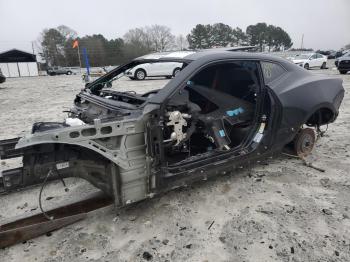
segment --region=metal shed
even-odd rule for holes
[[[0,53],[0,68],[3,74],[7,77],[13,77],[34,76],[38,76],[38,68],[37,64],[36,55],[16,49],[12,49],[2,53]]]

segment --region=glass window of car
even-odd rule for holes
[[[261,62],[261,65],[265,82],[265,84],[268,84],[282,76],[286,71],[283,67],[277,64],[270,62]]]
[[[317,58],[317,54],[313,54],[310,58],[311,59],[316,59]]]
[[[202,114],[207,114],[217,109],[219,105],[208,103],[208,99],[201,97],[198,91],[202,88],[210,89],[216,92],[244,100],[255,104],[256,94],[259,90],[260,83],[259,80],[259,69],[258,64],[254,61],[236,61],[234,62],[229,62],[212,65],[201,70],[190,79],[187,83],[188,86],[184,89],[189,92],[189,100],[199,106]]]
[[[321,54],[317,54],[317,58],[322,58],[323,56]]]
[[[308,54],[298,54],[300,55],[296,55],[295,58],[296,59],[302,59],[300,60],[305,59],[309,59],[310,55]]]

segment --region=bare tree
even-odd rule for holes
[[[124,39],[126,43],[133,45],[142,47],[147,50],[159,52],[164,51],[171,49],[175,41],[175,37],[171,34],[171,30],[169,27],[161,25],[153,25],[139,28],[131,29],[124,35]]]
[[[153,25],[147,28],[146,27],[146,32],[149,34],[153,44],[154,49],[158,52],[165,51],[171,49],[174,44],[175,40],[175,36],[171,34],[171,30],[169,27],[161,25]]]
[[[151,49],[151,44],[152,46],[151,40],[149,34],[145,28],[133,28],[135,29],[130,29],[124,36],[124,41],[132,45],[138,45],[148,49]]]
[[[181,34],[177,36],[176,35],[175,42],[175,48],[182,51],[183,50],[185,50],[189,48],[189,44],[186,38]]]

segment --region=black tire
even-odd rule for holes
[[[140,80],[144,80],[146,78],[146,74],[145,70],[141,69],[137,69],[135,72],[135,79]]]
[[[72,73],[72,71],[68,71],[67,70],[66,75],[71,75]]]
[[[304,66],[305,69],[307,70],[311,69],[309,67],[309,64],[307,62]]]
[[[133,77],[129,77],[130,80],[135,80],[135,78]]]
[[[320,68],[321,69],[326,69],[326,62],[323,62],[323,63]]]
[[[346,74],[348,72],[345,70],[339,70],[340,74]]]
[[[182,70],[179,68],[175,68],[173,71],[173,77],[177,76],[175,75],[177,74]]]
[[[166,76],[166,79],[171,79],[173,77],[171,76]]]
[[[57,74],[53,72],[52,72],[48,74],[51,76],[53,76]]]

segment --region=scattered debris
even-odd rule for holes
[[[322,212],[327,215],[332,215],[332,211],[328,209],[324,208],[323,210],[322,208]]]
[[[226,243],[226,237],[222,236],[220,236],[219,239],[222,243]]]
[[[213,222],[209,225],[208,230],[210,230],[210,229],[213,225],[215,221],[211,221]]]
[[[144,254],[142,255],[143,259],[148,260],[146,261],[150,261],[153,257],[149,252],[146,251],[142,253]]]
[[[167,239],[165,239],[161,242],[165,245],[167,245],[169,242],[169,240]]]
[[[188,244],[184,246],[185,248],[190,249],[192,246],[192,244]]]
[[[26,201],[23,205],[17,206],[17,209],[24,209],[24,208],[28,207],[28,203]]]
[[[273,214],[273,212],[268,210],[266,210],[259,208],[261,209],[256,209],[256,212],[258,212],[269,215]]]
[[[314,165],[312,162],[309,162],[302,158],[303,161],[305,166],[309,167],[321,172],[325,172],[325,169],[323,169]]]

